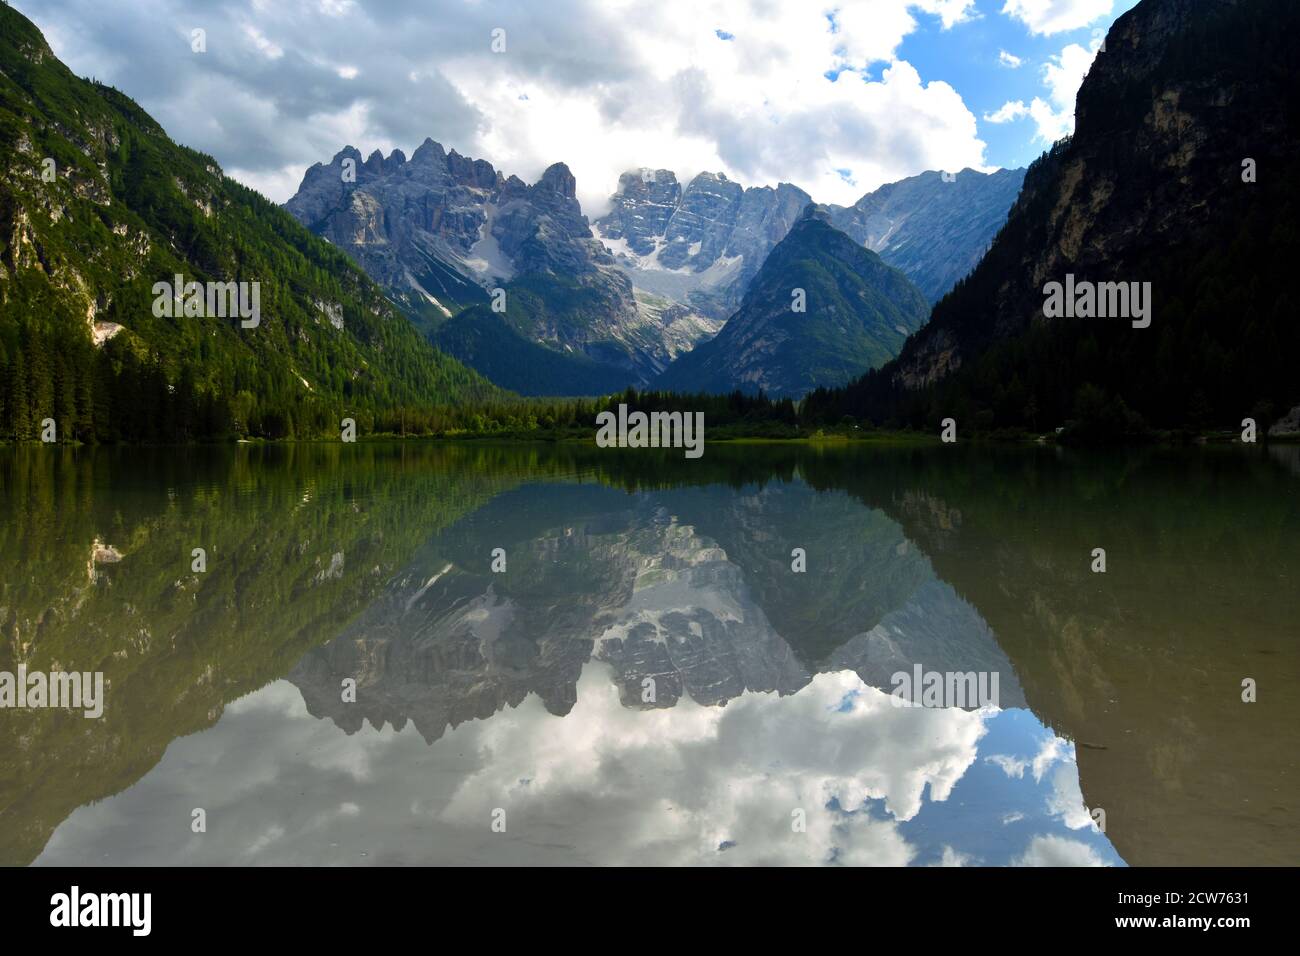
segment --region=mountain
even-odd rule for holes
[[[717,336],[680,358],[654,384],[655,388],[685,392],[764,391],[774,397],[800,397],[814,387],[843,383],[889,360],[927,318],[928,306],[923,295],[903,274],[829,224],[827,213],[812,205],[767,258],[751,284],[740,307]],[[803,290],[803,311],[797,311],[796,291]]]
[[[226,177],[212,158],[177,145],[135,103],[114,89],[78,78],[57,60],[37,28],[9,6],[0,6],[0,407],[0,438],[39,438],[44,419],[54,419],[59,439],[169,441],[236,434],[276,437],[338,433],[341,417],[354,417],[363,431],[375,414],[401,404],[449,402],[500,394],[489,382],[429,346],[348,257],[311,235],[275,205]],[[196,297],[185,293],[189,282],[205,283]]]
[[[328,166],[318,163],[307,170],[299,190],[284,207],[307,227],[349,253],[410,314],[436,320],[468,305],[488,301],[485,289],[466,276],[478,274],[500,282],[513,272],[490,240],[479,244],[478,234],[485,221],[484,205],[506,185],[502,177],[486,163],[447,153],[430,139],[417,149],[409,162],[400,149],[385,158],[376,150],[367,161],[351,144],[338,152]],[[527,190],[519,182],[509,188]]]
[[[646,380],[664,367],[676,352],[660,324],[640,314],[631,284],[592,233],[577,199],[575,178],[564,163],[553,164],[532,186],[496,171],[487,161],[468,159],[428,138],[408,159],[397,149],[386,158],[376,151],[365,161],[354,147],[344,147],[328,165],[317,164],[308,169],[297,193],[285,206],[300,222],[352,256],[426,333],[435,335],[446,320],[476,306],[478,315],[495,305],[491,290],[503,289],[505,310],[496,314],[523,339],[507,346],[514,352],[531,343],[554,352],[560,360],[575,353],[585,357],[602,381],[614,378],[622,385]],[[441,337],[442,345],[454,349],[466,340],[462,333]],[[479,338],[501,332],[495,326],[475,332]],[[460,353],[468,362],[481,352]]]
[[[1300,131],[1295,108],[1300,95],[1300,8],[1283,0],[1208,3],[1189,0],[1145,0],[1117,19],[1077,95],[1076,131],[1031,165],[1007,222],[978,268],[937,305],[930,321],[894,362],[838,394],[814,397],[813,405],[831,417],[847,414],[931,428],[948,415],[978,427],[1067,427],[1067,435],[1096,438],[1141,432],[1146,427],[1240,427],[1243,416],[1257,417],[1260,430],[1300,400],[1295,364],[1300,348],[1294,273],[1300,250],[1296,221],[1300,206]],[[1094,283],[1149,283],[1148,315],[1113,318],[1047,318],[1049,283],[1076,283],[1091,293]]]
[[[812,198],[791,184],[745,189],[718,173],[701,173],[683,191],[673,171],[642,169],[623,173],[609,213],[595,222],[593,229],[638,290],[658,295],[705,320],[723,320],[734,311],[768,253],[784,237]],[[967,168],[949,180],[933,171],[880,187],[849,207],[827,206],[832,224],[905,273],[933,303],[976,265],[999,229],[1020,188],[1025,170],[1001,170],[987,175]]]
[[[372,153],[367,160],[352,145],[308,170],[297,193],[284,207],[307,227],[349,253],[438,346],[506,387],[530,394],[595,394],[647,383],[679,357],[713,336],[737,308],[762,264],[812,200],[806,192],[790,184],[746,189],[720,173],[702,172],[683,187],[670,169],[641,169],[623,173],[607,214],[589,225],[576,198],[576,182],[564,163],[555,164],[532,186],[428,139],[412,155]],[[986,176],[967,169],[949,184],[933,172],[880,189],[849,208],[830,207],[837,225],[919,279],[934,298],[974,264],[1001,223],[1019,185],[1019,170]],[[504,309],[489,296],[497,288],[505,291]]]
[[[1026,170],[1001,169],[989,175],[967,168],[947,179],[946,174],[931,171],[880,187],[848,207],[830,207],[832,224],[881,256],[885,262],[903,271],[933,304],[976,266],[991,243],[1021,189]]]
[[[812,199],[806,192],[786,182],[773,187],[744,188],[720,173],[700,172],[683,191],[673,171],[644,169],[622,173],[609,213],[593,225],[596,234],[637,289],[668,300],[694,318],[706,338],[735,310],[768,254],[786,234]]]

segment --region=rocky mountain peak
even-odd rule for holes
[[[500,187],[501,178],[490,162],[481,159],[477,160],[462,156],[453,149],[446,157],[445,162],[449,174],[455,182],[479,189],[494,190]]]
[[[341,166],[344,159],[351,158],[359,165],[363,163],[364,159],[359,149],[349,144],[345,146],[336,153],[332,159],[330,165],[333,166]]]
[[[843,384],[895,356],[909,334],[919,328],[928,314],[928,303],[906,276],[832,226],[827,208],[805,202],[792,226],[768,255],[747,289],[740,307],[715,337],[677,359],[653,384],[658,389],[726,393],[737,389],[751,393],[761,390],[773,396],[799,398],[819,385]],[[792,290],[802,291],[802,309],[792,305]]]
[[[375,149],[367,159],[362,167],[368,175],[375,176],[383,175],[385,165],[385,161],[382,153],[379,149]]]
[[[705,186],[712,183],[739,185],[734,183],[722,172],[701,171],[691,181],[687,189],[699,186]]]
[[[931,301],[935,302],[975,267],[992,241],[1020,191],[1026,170],[999,170],[989,175],[967,167],[950,178],[938,171],[927,171],[867,193],[850,207],[827,206],[833,225],[905,272]]]
[[[554,349],[580,354],[589,349],[607,372],[616,365],[632,380],[642,381],[665,366],[670,354],[662,333],[640,320],[629,280],[613,266],[609,253],[594,239],[577,197],[576,178],[564,162],[552,164],[533,185],[497,171],[489,161],[465,156],[427,138],[408,161],[396,151],[386,159],[375,151],[352,182],[340,176],[339,165],[312,167],[286,208],[304,224],[353,256],[419,326],[431,333],[459,312],[487,302],[487,290],[526,282],[527,307],[509,313],[521,333]],[[338,159],[361,155],[349,145]]]
[[[547,168],[535,188],[557,193],[565,198],[572,199],[576,198],[576,179],[564,162],[558,162]]]
[[[621,174],[614,198],[625,196],[675,192],[680,196],[680,185],[674,172],[670,170],[644,167],[627,171]]]
[[[512,174],[503,181],[497,202],[502,205],[516,199],[524,198],[528,195],[530,187],[516,175]]]
[[[430,138],[426,138],[413,154],[410,161],[417,164],[445,166],[447,162],[447,154],[442,145]]]
[[[811,197],[791,184],[746,189],[720,172],[700,172],[683,189],[672,170],[641,168],[623,173],[607,214],[595,223],[597,233],[636,286],[713,321],[721,321],[737,307],[747,286],[770,250],[783,237]]]

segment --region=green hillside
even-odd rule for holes
[[[500,397],[502,393],[476,373],[432,348],[346,255],[314,236],[272,202],[224,176],[214,159],[175,144],[141,108],[117,90],[74,76],[53,54],[38,30],[17,11],[0,5],[0,440],[38,439],[44,419],[56,421],[60,440],[160,442],[241,435],[274,438],[337,434],[341,417],[353,417],[363,433],[376,414],[400,405],[428,405]],[[260,324],[245,328],[238,317],[156,317],[154,286],[178,275],[187,282],[257,283]]]

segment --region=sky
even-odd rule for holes
[[[850,204],[869,190],[923,171],[1024,166],[1071,129],[1075,94],[1112,22],[1138,0],[655,0],[131,0],[10,0],[42,29],[58,57],[77,73],[111,84],[137,100],[177,141],[214,156],[228,174],[281,203],[294,194],[310,164],[328,161],[343,145],[410,153],[427,137],[532,183],[551,163],[564,161],[575,174],[584,211],[594,218],[606,209],[621,172],[642,167],[673,169],[684,182],[699,171],[718,171],[748,187],[792,181],[821,202]]]

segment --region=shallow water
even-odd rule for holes
[[[0,449],[0,671],[102,671],[107,686],[101,719],[57,709],[0,709],[0,864],[686,863],[1128,865],[1294,863],[1300,856],[1296,755],[1300,748],[1300,446],[1079,453],[1043,448],[708,446],[704,458],[570,446],[408,443],[157,450]],[[997,675],[996,698],[943,707],[895,705],[896,674]],[[1105,548],[1106,573],[1092,573],[1093,549]],[[1257,682],[1257,701],[1242,702],[1245,679]],[[193,571],[194,548],[205,549],[206,571]]]

